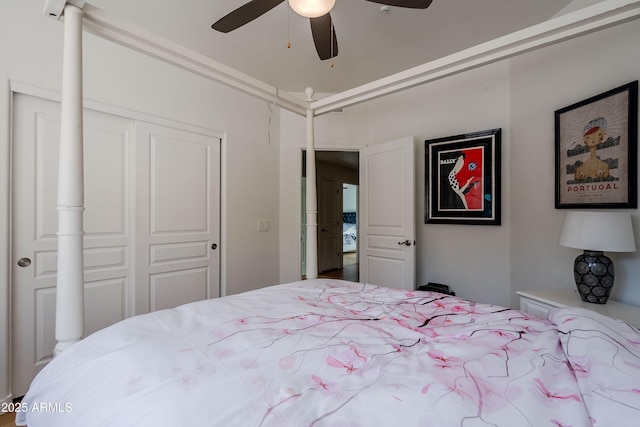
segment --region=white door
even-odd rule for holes
[[[410,290],[415,288],[415,240],[414,143],[412,136],[399,140],[367,147],[360,150],[360,243],[359,247],[360,265],[360,281],[369,283]]]
[[[317,186],[318,210],[318,271],[322,272],[342,267],[342,189],[341,183],[336,180],[326,179],[320,179]]]
[[[57,187],[60,122],[60,103],[15,93],[13,101],[12,247],[12,391],[14,396],[24,395],[32,378],[52,358],[55,344],[55,314],[57,251]],[[133,121],[117,116],[85,110],[84,118],[85,210],[84,214],[85,320],[85,336],[130,315],[132,234],[131,204],[134,199],[129,189],[133,155],[132,144]]]
[[[85,213],[84,220],[85,336],[127,317],[192,301],[219,296],[220,164],[220,138],[146,123],[95,111],[84,110]],[[13,107],[12,170],[12,392],[14,396],[24,395],[33,377],[52,358],[55,344],[55,296],[57,257],[57,182],[60,111],[59,103],[15,93]]]
[[[136,173],[138,201],[136,217],[137,223],[147,225],[137,228],[136,239],[137,270],[136,275],[136,314],[173,307],[189,302],[220,296],[219,290],[220,176],[220,138],[142,122],[136,122],[137,158],[146,160],[139,161]]]

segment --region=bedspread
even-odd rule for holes
[[[93,334],[60,354],[36,377],[23,401],[28,411],[18,414],[18,422],[34,427],[141,426],[292,426],[372,427],[377,426],[573,426],[608,425],[590,417],[574,368],[564,352],[557,325],[521,312],[431,292],[409,291],[335,280],[317,279],[281,285],[133,317]],[[631,407],[639,411],[638,397],[631,396]],[[627,370],[638,374],[637,359]],[[38,410],[44,402],[50,410]]]

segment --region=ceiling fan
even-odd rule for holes
[[[330,14],[336,0],[287,0],[292,9],[300,15],[309,18],[313,40],[319,57],[323,60],[338,56],[338,47],[334,28]],[[252,0],[223,17],[212,25],[213,29],[225,33],[232,31],[252,21],[286,0]],[[385,5],[407,8],[422,9],[429,7],[433,0],[366,0],[368,1]]]

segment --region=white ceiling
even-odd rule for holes
[[[406,9],[393,7],[387,14],[381,13],[379,4],[363,0],[337,0],[332,15],[339,46],[339,54],[332,69],[328,61],[322,61],[317,57],[311,36],[308,19],[299,16],[290,10],[286,1],[257,19],[231,33],[223,34],[211,29],[212,23],[250,0],[173,0],[88,0],[89,3],[117,17],[162,36],[285,91],[301,92],[310,85],[317,92],[334,93],[355,87],[547,20],[565,9],[572,0],[435,0],[427,10]],[[595,3],[600,0],[575,0],[579,7]],[[286,48],[289,40],[292,48]]]

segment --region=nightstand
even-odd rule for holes
[[[583,308],[598,312],[612,318],[621,320],[639,329],[640,329],[640,307],[638,307],[610,300],[605,304],[584,303],[576,291],[568,290],[541,290],[539,291],[519,291],[515,293],[520,296],[520,310],[546,319],[549,312],[552,308],[565,307],[571,306]]]

